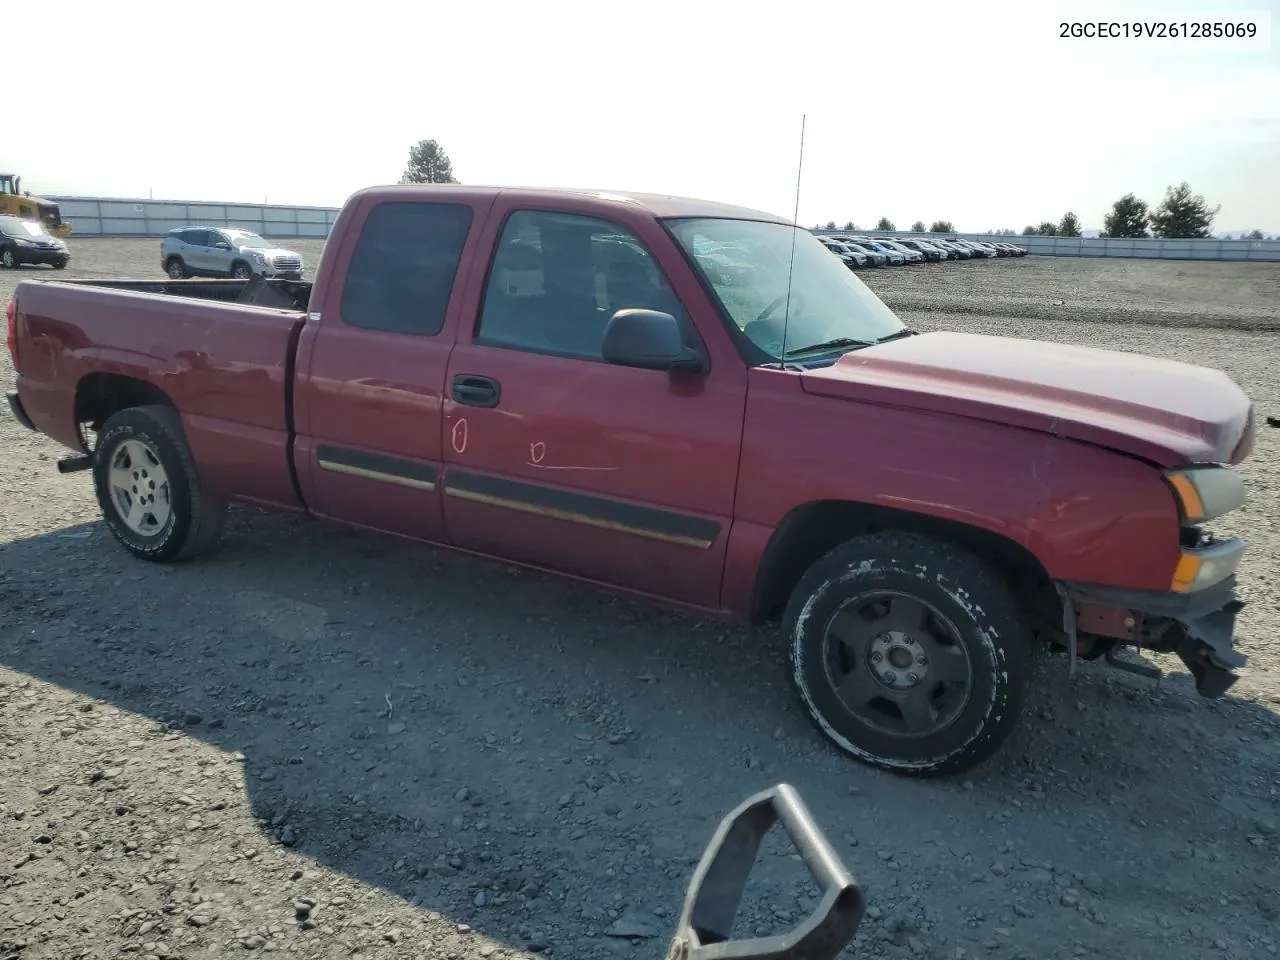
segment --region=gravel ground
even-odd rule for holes
[[[99,524],[87,474],[57,475],[52,464],[64,451],[0,418],[0,958],[210,957],[255,948],[312,957],[660,957],[695,861],[720,816],[751,792],[782,780],[797,785],[872,903],[850,955],[897,958],[1260,958],[1280,951],[1280,653],[1275,640],[1280,612],[1280,431],[1264,429],[1245,473],[1252,501],[1224,527],[1249,539],[1238,642],[1252,663],[1229,699],[1199,700],[1180,665],[1160,684],[1086,664],[1071,681],[1060,658],[1047,659],[1022,729],[990,765],[954,782],[914,782],[873,771],[839,755],[805,721],[791,691],[777,633],[729,628],[595,590],[305,520],[236,509],[221,551],[188,566],[159,568],[128,559]],[[862,276],[914,325],[1072,341],[1224,367],[1270,416],[1280,415],[1280,367],[1276,363],[1278,267],[1032,258],[869,271]],[[770,845],[738,929],[771,933],[798,921],[814,902],[798,865],[782,844]],[[75,241],[71,276],[160,276],[156,241]],[[0,273],[0,303],[17,278]],[[298,243],[314,266],[321,245]],[[0,382],[13,378],[0,350]]]

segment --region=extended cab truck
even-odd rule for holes
[[[7,311],[17,382],[8,399],[18,420],[80,452],[60,469],[89,468],[107,526],[130,553],[157,562],[191,557],[212,546],[229,500],[297,511],[542,569],[753,622],[782,617],[795,684],[814,723],[844,751],[869,763],[918,776],[963,771],[993,753],[1019,717],[1036,653],[1050,646],[1092,659],[1126,644],[1179,654],[1205,696],[1221,696],[1245,660],[1231,647],[1242,541],[1215,539],[1205,525],[1244,502],[1237,465],[1253,446],[1253,407],[1233,381],[1213,370],[1116,352],[950,332],[914,334],[812,234],[770,214],[695,200],[591,192],[485,189],[454,185],[371,188],[353,195],[339,216],[312,284],[271,281],[21,282]]]

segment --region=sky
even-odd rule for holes
[[[463,183],[579,187],[668,193],[736,203],[791,217],[802,224],[948,219],[960,230],[1017,229],[1074,211],[1085,229],[1098,229],[1115,198],[1132,191],[1155,206],[1168,186],[1184,180],[1220,210],[1214,230],[1280,229],[1280,1],[1028,0],[798,0],[757,6],[713,0],[644,0],[640,3],[479,0],[447,7],[416,2],[273,3],[226,9],[168,0],[63,0],[54,21],[18,13],[42,38],[39,47],[9,52],[42,66],[24,78],[9,115],[34,117],[0,137],[0,169],[21,174],[31,193],[139,197],[338,206],[357,188],[399,180],[412,142],[437,139]],[[1060,38],[1060,22],[1257,21],[1261,33],[1253,41]]]

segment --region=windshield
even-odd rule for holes
[[[248,233],[230,233],[230,238],[234,244],[243,247],[258,249],[270,249],[274,246],[263,238],[257,235]]]
[[[10,236],[19,236],[42,237],[48,236],[48,232],[40,222],[26,220],[16,217],[7,217],[0,217],[0,232]]]
[[[845,339],[864,344],[905,330],[897,317],[838,257],[834,257],[810,231],[782,223],[714,218],[691,218],[666,221],[676,239],[701,271],[727,314],[746,337],[775,361],[782,359],[784,328],[788,358],[806,352],[806,347]],[[698,252],[713,244],[733,245],[733,254],[714,259]],[[788,270],[794,239],[794,260],[788,309]]]

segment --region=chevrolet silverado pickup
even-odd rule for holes
[[[1253,405],[1222,372],[1125,353],[960,332],[913,332],[811,233],[773,215],[724,204],[642,194],[421,185],[370,188],[353,194],[338,217],[312,283],[286,280],[22,281],[8,307],[8,340],[17,376],[8,401],[17,420],[75,450],[58,468],[90,471],[105,523],[125,550],[146,561],[182,561],[212,547],[231,500],[289,510],[565,575],[755,624],[780,618],[797,694],[819,730],[849,756],[919,777],[965,771],[994,753],[1020,717],[1037,654],[1046,649],[1139,671],[1155,665],[1118,652],[1127,646],[1179,655],[1205,697],[1222,696],[1245,660],[1232,646],[1243,541],[1215,537],[1211,523],[1245,501],[1238,465],[1253,449]]]

